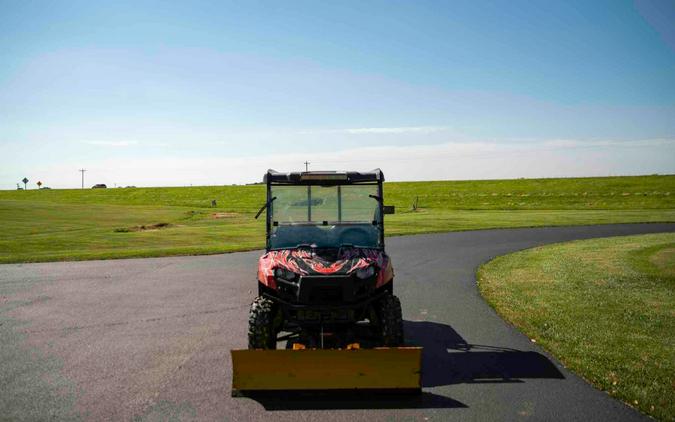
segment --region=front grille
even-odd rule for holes
[[[314,287],[310,292],[309,303],[323,304],[338,303],[343,300],[343,290],[341,286],[322,286],[320,287]]]
[[[297,295],[297,301],[302,304],[328,305],[350,303],[364,298],[373,292],[375,284],[375,277],[367,280],[360,280],[352,276],[341,275],[339,276],[302,276],[298,282]]]

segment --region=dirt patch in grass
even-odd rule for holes
[[[170,227],[172,225],[168,223],[157,223],[155,224],[135,226],[124,228],[117,228],[113,231],[119,233],[138,232],[158,230]]]
[[[214,219],[233,218],[238,216],[240,214],[233,212],[216,212],[218,213],[213,213],[212,216]]]

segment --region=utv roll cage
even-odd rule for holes
[[[379,221],[373,219],[373,225],[378,226],[380,247],[384,249],[384,217],[385,209],[383,203],[383,188],[384,176],[382,171],[378,168],[368,172],[360,172],[348,171],[344,172],[332,171],[312,171],[281,173],[269,168],[262,181],[266,184],[266,202],[258,212],[255,218],[257,219],[263,211],[267,210],[266,215],[266,250],[270,251],[270,237],[272,229],[272,211],[276,197],[272,196],[272,186],[307,186],[307,199],[308,215],[311,219],[312,196],[311,191],[311,186],[320,186],[324,187],[337,186],[338,214],[338,221],[341,221],[342,194],[339,186],[350,185],[377,185],[377,197],[371,196],[378,202]]]

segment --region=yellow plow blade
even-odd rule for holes
[[[353,350],[339,349],[271,350],[231,350],[233,373],[233,395],[249,391],[294,390],[346,390],[350,389],[403,390],[421,390],[421,347],[400,347],[393,348],[357,349]]]

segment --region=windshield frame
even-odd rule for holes
[[[380,218],[376,225],[378,232],[378,246],[368,248],[373,249],[384,250],[384,218],[383,195],[383,187],[382,180],[352,182],[343,180],[325,181],[327,180],[311,180],[289,183],[280,183],[269,180],[272,178],[266,178],[266,194],[267,198],[266,227],[266,251],[274,250],[296,249],[292,247],[287,247],[273,248],[270,241],[273,224],[272,220],[273,216],[274,199],[272,190],[273,186],[320,186],[324,187],[355,186],[377,186],[377,198],[372,199],[377,202],[378,213]],[[322,224],[312,224],[316,226]]]

